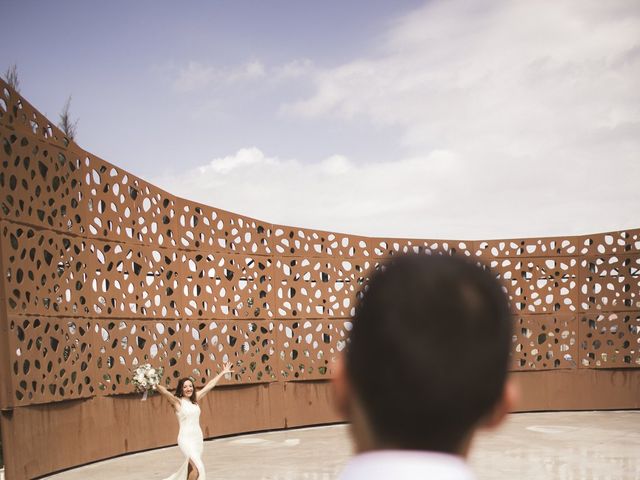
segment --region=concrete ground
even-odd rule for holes
[[[500,480],[504,479],[611,480],[640,480],[640,411],[616,411],[612,412],[560,412],[511,414],[503,426],[496,431],[482,432],[477,436],[471,452],[470,462],[479,479]],[[352,452],[347,425],[327,426],[252,434],[213,440],[205,442],[204,459],[208,480],[234,479],[243,480],[328,480],[335,479]],[[160,480],[174,472],[183,460],[177,446],[116,458],[46,477],[51,480],[95,480],[132,479]]]

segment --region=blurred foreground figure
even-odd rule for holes
[[[349,418],[357,455],[347,464],[340,480],[368,479],[475,479],[465,460],[474,433],[478,428],[498,425],[513,406],[516,391],[507,380],[508,357],[511,345],[512,328],[507,298],[493,272],[461,257],[434,254],[405,256],[394,258],[373,275],[357,304],[350,340],[343,363],[338,366],[334,384],[339,408]]]

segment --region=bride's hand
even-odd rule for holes
[[[222,374],[226,374],[231,373],[233,372],[233,368],[231,363],[230,362],[226,362],[223,367]]]

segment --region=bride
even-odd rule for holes
[[[175,396],[162,385],[158,385],[157,389],[171,404],[175,411],[179,424],[179,432],[177,440],[178,446],[186,457],[184,462],[178,471],[164,480],[206,480],[206,474],[202,460],[203,444],[203,435],[199,424],[200,410],[198,403],[208,392],[212,390],[221,378],[225,375],[232,372],[232,367],[230,363],[226,363],[221,372],[208,382],[200,391],[196,392],[192,378],[183,378],[178,381]]]

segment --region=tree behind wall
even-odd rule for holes
[[[17,92],[19,92],[19,79],[17,71],[17,65],[14,63],[5,71],[4,78],[11,88]]]
[[[59,116],[60,120],[58,125],[65,134],[69,140],[74,140],[77,132],[77,128],[78,120],[72,121],[70,111],[71,96],[69,96],[62,111]]]

